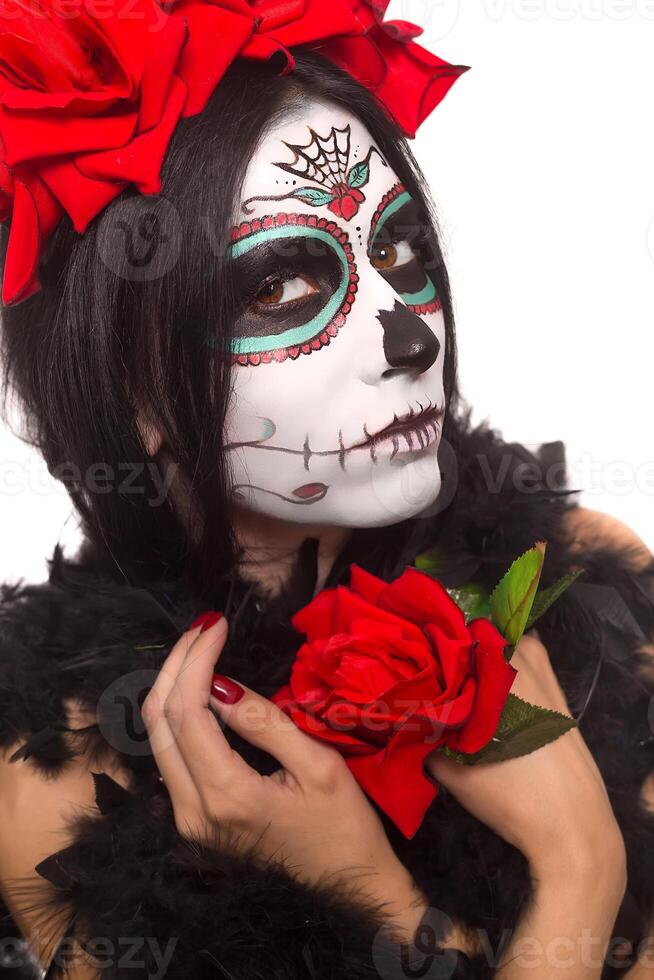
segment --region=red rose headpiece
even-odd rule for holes
[[[388,0],[140,0],[88,0],[48,0],[5,0],[0,11],[0,221],[11,221],[2,292],[5,305],[25,299],[39,289],[38,266],[44,246],[65,211],[80,234],[112,199],[131,183],[143,194],[159,194],[161,165],[178,119],[201,112],[227,68],[238,57],[266,60],[276,53],[284,55],[282,74],[293,70],[292,47],[308,44],[370,89],[409,137],[468,67],[448,64],[412,41],[422,30],[403,21],[381,23]]]

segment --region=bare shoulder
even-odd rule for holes
[[[69,762],[57,776],[47,776],[28,759],[10,759],[22,743],[18,739],[16,743],[0,753],[0,893],[23,935],[30,939],[36,955],[45,966],[49,962],[65,925],[64,919],[49,904],[50,883],[36,874],[35,867],[40,861],[70,843],[70,826],[75,817],[83,813],[97,812],[93,772],[105,771],[128,789],[128,774],[108,760],[101,766],[89,757],[80,756]],[[72,980],[87,980],[98,972],[90,967],[88,957],[81,955],[74,962],[74,969],[68,974]],[[89,721],[84,712],[73,706],[68,718],[76,724]]]
[[[577,507],[569,509],[565,519],[565,524],[575,550],[579,551],[600,547],[616,547],[622,550],[628,550],[636,562],[644,567],[651,562],[654,556],[648,547],[635,531],[622,521],[603,512],[587,508]]]

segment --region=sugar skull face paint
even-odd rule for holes
[[[288,521],[358,527],[390,524],[424,510],[440,493],[437,453],[444,411],[443,365],[445,330],[443,314],[422,246],[426,220],[359,120],[343,110],[325,103],[308,103],[300,115],[267,132],[248,167],[228,249],[237,295],[232,342],[232,393],[224,431],[231,469],[233,500],[242,507]],[[314,183],[321,194],[307,194]]]

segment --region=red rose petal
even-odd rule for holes
[[[310,653],[302,655],[303,647],[297,656],[293,666],[289,682],[293,697],[300,703],[305,703],[309,695],[316,706],[326,703],[331,694],[331,689],[328,684],[324,682],[314,667],[315,657]]]
[[[312,642],[318,639],[331,636],[335,631],[333,627],[336,589],[324,589],[305,606],[291,617],[292,624],[297,631],[306,635],[308,641]]]
[[[333,630],[337,632],[351,632],[351,623],[356,619],[375,620],[382,624],[395,625],[399,627],[404,635],[419,643],[424,641],[424,634],[412,621],[367,602],[344,586],[339,586],[336,590],[334,613]]]
[[[350,587],[370,603],[377,605],[380,596],[387,587],[387,583],[383,580],[375,576],[352,562],[350,566]]]
[[[365,755],[377,752],[379,748],[365,744],[359,739],[345,731],[330,728],[323,720],[304,711],[296,705],[288,687],[284,687],[274,694],[271,700],[304,732],[321,741],[329,743],[344,753]]]
[[[291,676],[291,683],[295,697],[299,699],[303,691],[309,688],[331,691],[339,698],[348,699],[355,703],[369,703],[394,686],[405,674],[409,668],[401,659],[392,657],[392,652],[368,637],[346,634],[335,634],[328,639],[305,643],[297,653]],[[412,665],[410,674],[415,674],[416,668]],[[396,668],[402,667],[404,673]]]
[[[172,7],[172,16],[184,19],[188,25],[188,38],[178,65],[177,72],[188,87],[190,95],[184,115],[193,115],[202,111],[220,79],[239,53],[252,31],[255,16],[244,8],[241,14],[210,3],[187,2],[179,3]],[[221,39],[219,44],[214,43],[209,39]]]
[[[354,35],[363,33],[365,27],[358,16],[353,13],[350,3],[325,4],[324,0],[303,0],[290,3],[286,1],[277,3],[256,3],[256,13],[262,12],[263,18],[254,37],[262,35],[288,48],[321,39],[328,35]],[[246,47],[245,54],[249,54]]]
[[[377,97],[396,120],[405,134],[413,138],[419,125],[444,97],[455,82],[468,68],[447,63],[413,41],[398,41],[387,33],[382,25],[378,24],[371,12],[369,19],[369,27],[365,37],[343,38],[332,38],[322,43],[319,48],[325,56],[334,61],[364,85],[374,90]],[[365,9],[362,5],[360,17]]]
[[[433,666],[433,657],[430,644],[419,630],[415,630],[412,624],[403,623],[395,618],[385,622],[363,615],[352,617],[349,635],[355,638],[357,648],[371,656],[386,661],[391,660],[400,677],[413,676],[422,669]]]
[[[464,614],[450,597],[445,589],[437,580],[413,567],[408,567],[400,577],[390,583],[379,599],[380,607],[421,626],[430,623],[436,623],[450,636],[464,638],[467,634]]]
[[[438,664],[439,672],[442,676],[444,689],[451,690],[457,690],[464,677],[470,674],[472,640],[468,631],[460,637],[453,638],[447,635],[441,627],[435,624],[429,623],[424,626],[424,631],[431,644],[435,660]]]
[[[426,756],[434,750],[434,746],[418,743],[402,747],[384,757],[382,753],[368,756],[347,759],[347,765],[365,792],[371,797],[399,828],[406,838],[412,838],[421,824],[427,809],[436,796],[436,786],[428,780],[423,771],[423,763]]]
[[[77,118],[68,125],[62,125],[62,120],[49,109],[20,113],[10,113],[0,105],[0,127],[6,146],[6,163],[11,166],[46,155],[50,158],[68,154],[124,146],[135,134],[138,121],[138,113],[125,111],[115,116],[83,117]],[[70,181],[75,182],[71,171]]]
[[[468,625],[472,638],[478,643],[473,653],[477,677],[476,682],[476,693],[469,720],[461,731],[448,737],[446,743],[450,748],[467,753],[477,752],[490,741],[496,730],[511,687],[518,672],[504,659],[505,641],[493,625],[487,619],[476,619]]]
[[[14,219],[11,224],[8,244],[6,250],[2,297],[4,303],[25,299],[39,288],[37,270],[41,244],[44,239],[40,239],[39,232],[51,234],[62,214],[60,206],[43,183],[37,177],[32,179],[17,180],[14,185],[13,209]]]
[[[374,699],[381,697],[397,683],[397,675],[393,670],[391,664],[380,659],[362,655],[356,649],[344,656],[338,669],[332,674],[333,690],[337,697],[350,701],[355,704],[367,704]]]
[[[141,99],[139,117],[139,131],[143,132],[157,126],[166,112],[166,103],[170,93],[174,72],[187,37],[186,25],[181,18],[167,17],[161,29],[156,34],[156,43],[150,33],[148,37],[148,45],[141,87]]]
[[[414,714],[400,725],[390,741],[387,751],[391,751],[395,746],[406,744],[417,739],[428,739],[433,746],[437,742],[446,741],[449,745],[449,731],[463,731],[470,718],[475,697],[476,686],[472,678],[468,678],[455,699],[444,695],[440,702],[435,701],[431,703],[426,699],[417,702]]]
[[[63,158],[43,165],[41,175],[43,181],[54,196],[70,216],[76,231],[83,233],[96,215],[121,192],[125,185],[114,181],[103,181],[85,176],[75,164]]]
[[[160,192],[160,173],[163,160],[173,132],[179,120],[187,98],[186,87],[179,79],[175,79],[166,105],[166,110],[159,124],[141,135],[131,140],[128,147],[98,153],[80,155],[77,168],[87,176],[97,180],[115,181],[121,179],[133,182],[142,194],[155,194]]]

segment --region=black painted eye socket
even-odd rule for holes
[[[411,302],[410,297],[423,291],[427,285],[428,277],[423,264],[422,257],[408,240],[392,241],[383,241],[390,236],[382,234],[374,243],[370,253],[370,261],[373,266],[403,299],[407,303]]]
[[[238,257],[239,307],[240,311],[233,328],[234,338],[271,338],[295,330],[312,321],[328,306],[335,293],[346,285],[346,265],[334,247],[325,240],[307,237],[277,240],[272,234]]]
[[[385,197],[377,210],[371,232],[368,252],[371,263],[400,296],[407,306],[418,307],[425,313],[437,300],[436,289],[428,273],[429,261],[429,229],[422,219],[417,204],[399,183]]]
[[[354,301],[358,279],[351,246],[345,232],[332,221],[302,214],[278,213],[246,224],[235,228],[228,253],[235,293],[231,346],[233,354],[239,364],[267,362],[273,352],[279,361],[284,350],[294,357],[327,344],[341,326]]]

